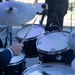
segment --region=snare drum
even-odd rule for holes
[[[45,33],[42,37],[38,39],[36,43],[37,49],[39,53],[39,60],[44,63],[47,62],[59,62],[64,63],[71,64],[71,62],[74,58],[73,50],[70,49],[68,45],[68,42],[69,32],[63,31],[61,32],[57,32]]]
[[[23,75],[75,75],[75,70],[73,70],[70,66],[63,64],[58,63],[60,64],[56,63],[53,63],[55,64],[39,64],[32,66],[25,70],[24,71],[22,74]]]
[[[25,60],[25,54],[21,53],[20,55],[16,56],[13,57],[10,62],[9,65],[7,65],[4,69],[4,75],[21,75],[25,68],[26,68],[25,63],[26,63]]]
[[[29,58],[38,56],[38,52],[36,46],[36,41],[38,37],[42,34],[43,31],[44,33],[44,27],[42,25],[38,25],[37,24],[33,25],[26,38],[24,42],[24,46],[23,49],[27,58],[28,56]],[[17,38],[20,43],[24,37],[29,29],[31,25],[27,25],[17,31]]]

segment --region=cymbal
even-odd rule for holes
[[[15,26],[19,26],[24,24],[29,21],[33,19],[36,14],[36,13],[35,9],[32,5],[21,2],[15,1],[8,1],[4,2],[1,2],[0,5],[0,24],[2,25]]]

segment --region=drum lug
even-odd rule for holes
[[[24,60],[22,65],[23,69],[26,69],[26,61]]]
[[[16,68],[15,73],[18,73],[18,69],[17,70]]]
[[[57,55],[56,58],[59,62],[62,58],[62,56],[61,55]]]

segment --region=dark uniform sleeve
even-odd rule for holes
[[[0,53],[0,69],[2,69],[8,65],[11,59],[11,54],[9,50],[5,50],[1,52]]]

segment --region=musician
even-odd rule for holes
[[[0,70],[4,68],[5,66],[9,64],[10,61],[13,56],[16,56],[20,54],[23,46],[22,44],[15,44],[11,45],[11,46],[7,48],[2,51],[0,51]]]
[[[68,0],[45,0],[45,4],[46,2],[48,4],[48,8],[47,17],[48,15],[47,21],[46,30],[48,30],[50,24],[56,25],[60,26],[61,29],[63,29],[63,21],[64,17],[67,13],[68,7]]]

